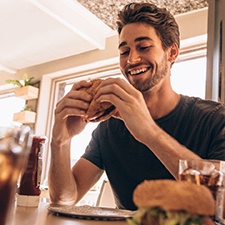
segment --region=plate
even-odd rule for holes
[[[76,218],[94,220],[125,220],[128,218],[132,218],[136,211],[125,210],[121,209],[110,208],[102,207],[95,207],[87,205],[77,206],[53,206],[49,205],[48,210],[53,212],[57,215],[59,216],[61,215],[68,216]]]

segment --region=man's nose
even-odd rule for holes
[[[127,63],[132,65],[133,64],[139,63],[141,60],[141,59],[140,55],[136,52],[130,52],[128,59],[127,58]]]

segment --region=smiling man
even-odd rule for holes
[[[102,81],[94,97],[83,91],[82,87],[90,87],[93,82],[81,81],[74,84],[70,92],[62,99],[58,103],[55,110],[55,121],[52,134],[51,147],[51,162],[49,174],[49,189],[52,202],[58,204],[76,204],[84,195],[98,180],[105,170],[112,187],[116,203],[119,208],[136,209],[132,199],[133,191],[138,184],[145,180],[168,179],[178,179],[178,159],[218,159],[225,160],[225,108],[223,104],[181,95],[173,91],[170,80],[170,70],[179,53],[179,28],[174,18],[167,10],[148,3],[132,3],[125,6],[123,10],[119,13],[117,22],[119,37],[118,47],[120,55],[120,67],[121,71],[128,81],[110,78]],[[70,145],[72,137],[80,133],[85,127],[87,123],[85,119],[90,103],[93,98],[98,102],[109,102],[116,107],[116,113],[108,120],[101,122],[93,134],[84,154],[70,170]]]
[[[120,37],[121,42],[119,46],[120,54],[120,61],[121,71],[132,85],[137,89],[143,92],[148,90],[156,85],[161,81],[163,77],[170,73],[170,69],[167,63],[169,57],[167,55],[171,49],[168,49],[166,53],[162,48],[162,44],[154,28],[148,24],[142,23],[133,23],[126,26],[121,32]],[[170,60],[175,60],[178,52],[178,47],[174,44],[174,55]],[[154,67],[158,64],[158,68]],[[140,34],[145,36],[139,36]]]

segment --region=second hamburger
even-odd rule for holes
[[[202,185],[198,185],[186,181],[164,180],[156,180],[148,181],[146,180],[137,186],[133,194],[133,200],[135,204],[138,208],[138,210],[134,217],[128,221],[128,225],[206,225],[205,221],[210,225],[215,223],[211,220],[215,213],[215,204],[214,199],[209,189]]]

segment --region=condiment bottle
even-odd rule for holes
[[[30,154],[28,161],[27,167],[23,174],[21,178],[20,183],[18,190],[17,201],[17,205],[22,206],[36,207],[38,206],[41,192],[40,185],[41,180],[42,164],[42,158],[43,150],[47,141],[47,137],[45,136],[40,136],[34,135],[31,149]]]

